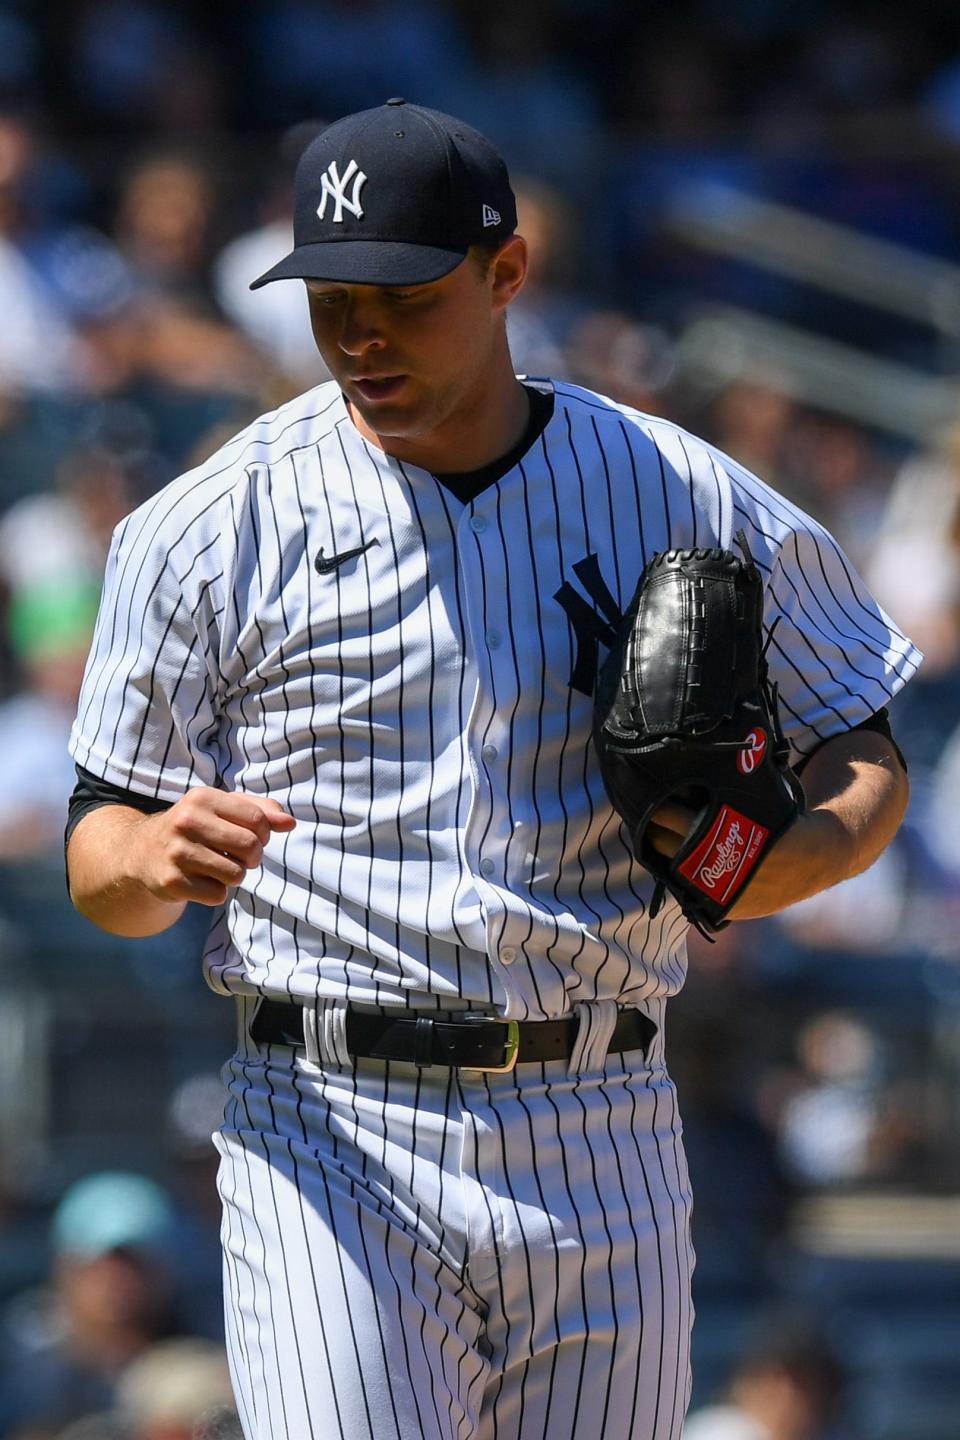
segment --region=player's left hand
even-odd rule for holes
[[[648,834],[652,847],[666,857],[672,859],[692,829],[697,813],[686,806],[671,801],[655,810],[649,823]]]
[[[802,782],[807,803],[803,812],[774,845],[729,913],[730,919],[750,919],[772,914],[865,870],[893,837],[906,809],[910,786],[893,741],[881,733],[856,729],[831,738],[820,746],[803,769]],[[688,807],[669,801],[654,813],[653,842],[662,855],[673,857],[690,830],[696,814]]]

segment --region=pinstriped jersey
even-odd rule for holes
[[[272,835],[262,859],[214,915],[204,960],[207,980],[216,990],[423,1007],[477,1002],[516,1018],[558,1017],[580,1001],[609,998],[650,1008],[679,989],[685,975],[685,919],[671,900],[652,922],[646,912],[653,881],[635,861],[604,791],[591,743],[592,684],[607,625],[627,607],[646,560],[665,547],[732,546],[741,527],[765,580],[767,627],[778,619],[768,654],[794,759],[873,714],[904,684],[919,664],[919,653],[877,605],[829,533],[749,472],[676,426],[558,382],[552,418],[521,460],[467,504],[461,503],[432,474],[382,453],[355,429],[337,386],[330,382],[265,416],[136,510],[118,527],[70,747],[79,766],[117,785],[173,803],[196,784],[272,796],[299,821],[290,835]]]

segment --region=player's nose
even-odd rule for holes
[[[384,319],[382,310],[371,296],[350,297],[342,309],[340,334],[338,340],[341,349],[347,354],[358,355],[371,348],[382,348],[386,340]]]

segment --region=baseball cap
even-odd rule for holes
[[[456,118],[397,98],[383,105],[339,119],[319,134],[300,158],[295,177],[294,250],[252,283],[251,290],[277,279],[297,278],[383,285],[417,284],[439,279],[461,263],[473,243],[497,243],[512,234],[517,224],[516,205],[505,163],[484,136]]]
[[[55,1250],[87,1261],[121,1248],[162,1249],[169,1239],[173,1221],[172,1207],[164,1191],[147,1177],[132,1172],[104,1171],[82,1178],[67,1190],[53,1215],[52,1238]]]

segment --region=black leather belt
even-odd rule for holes
[[[420,1066],[441,1065],[493,1072],[508,1072],[518,1063],[570,1058],[580,1022],[573,1017],[550,1021],[503,1021],[485,1014],[450,1012],[439,1016],[370,1014],[348,1009],[345,1023],[347,1048],[351,1056],[409,1062]],[[251,1026],[251,1038],[257,1043],[304,1047],[303,1010],[300,1005],[266,999],[261,1003]],[[625,1009],[619,1014],[607,1052],[619,1052],[637,1049],[646,1051],[658,1028],[647,1016],[634,1009]]]

